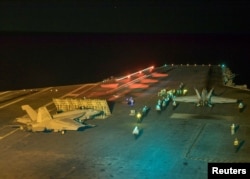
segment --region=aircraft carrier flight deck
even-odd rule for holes
[[[224,67],[220,65],[193,65],[164,65],[160,67],[150,67],[129,75],[111,77],[102,81],[94,83],[65,86],[55,86],[51,87],[0,92],[0,112],[1,116],[0,125],[0,178],[127,178],[198,178],[207,178],[207,166],[209,162],[250,162],[250,125],[249,116],[250,92],[246,89],[242,89],[226,84]],[[40,106],[46,106],[52,115],[58,111],[52,99],[97,99],[106,100],[111,114],[102,118],[96,118],[85,121],[96,126],[79,131],[67,131],[63,135],[59,132],[36,132],[22,131],[15,119],[26,115],[21,106],[27,104],[37,110]],[[197,107],[196,103],[182,102],[173,105],[174,98],[163,108],[156,110],[157,103],[163,98],[160,92],[164,90],[178,89],[180,85],[187,90],[186,96],[196,95],[195,88],[200,92],[204,88],[209,90],[213,88],[213,96],[236,99],[236,103],[215,103],[210,106],[201,106]],[[147,114],[138,123],[136,112],[141,111],[145,104],[148,108]],[[136,125],[139,129],[139,134],[135,137],[132,132]],[[238,140],[237,149],[234,144],[236,139]],[[128,103],[128,99],[133,99],[133,103]],[[240,102],[245,106],[240,108]],[[232,132],[232,125],[236,126]]]

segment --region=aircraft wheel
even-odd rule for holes
[[[27,131],[29,131],[34,132],[31,125],[28,125],[27,127]]]

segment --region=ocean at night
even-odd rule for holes
[[[223,1],[219,2],[215,1],[202,2],[196,1],[157,1],[129,2],[115,1],[105,2],[93,1],[74,2],[64,1],[60,3],[53,1],[30,2],[4,1],[0,2],[1,21],[0,32],[0,90],[6,90],[87,83],[97,82],[112,76],[128,74],[135,71],[152,65],[159,66],[166,64],[218,64],[225,63],[236,75],[234,81],[238,84],[246,84],[250,87],[250,81],[248,77],[248,63],[250,55],[249,14],[249,1]]]
[[[4,34],[0,36],[1,43],[0,48],[1,59],[0,63],[1,67],[1,91],[6,90],[66,85],[98,82],[111,76],[125,75],[152,65],[159,66],[166,64],[210,64],[215,65],[225,63],[236,76],[234,82],[237,84],[246,84],[250,87],[250,80],[247,78],[248,74],[248,66],[247,62],[250,56],[249,49],[249,44],[250,36],[243,35],[201,34],[104,34],[98,34],[50,33],[38,33],[34,34]]]

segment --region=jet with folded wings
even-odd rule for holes
[[[212,107],[213,104],[218,103],[237,103],[238,100],[236,99],[227,98],[223,97],[213,96],[212,94],[214,89],[212,88],[208,93],[207,89],[204,88],[201,92],[201,94],[195,87],[194,89],[197,95],[189,96],[184,96],[176,97],[175,96],[174,101],[181,102],[193,102],[197,104],[197,106],[207,106]]]
[[[39,131],[49,131],[60,132],[64,135],[65,131],[72,130],[80,130],[85,127],[87,126],[83,124],[80,124],[82,123],[75,121],[84,116],[85,112],[82,110],[78,110],[66,112],[58,117],[53,118],[50,114],[46,107],[40,107],[37,112],[31,107],[28,105],[22,105],[21,108],[26,111],[29,117],[27,118],[28,117],[17,118],[17,122],[22,123],[21,129],[26,129],[26,130],[34,132]]]

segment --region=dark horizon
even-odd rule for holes
[[[56,1],[24,1],[20,2],[16,1],[0,1],[0,20],[1,24],[0,29],[1,32],[56,32],[105,33],[193,33],[249,33],[250,28],[249,19],[249,9],[250,5],[249,1],[241,0],[201,1],[194,0],[186,1],[176,1],[172,0],[164,1],[158,1],[144,0],[143,2],[131,1],[120,1],[114,0],[109,2],[97,1],[81,1],[77,2],[71,1],[60,1],[60,4]]]
[[[121,75],[125,75],[152,65],[159,66],[165,64],[211,64],[215,65],[224,63],[235,73],[239,75],[236,79],[240,84],[244,83],[250,85],[250,81],[246,78],[248,71],[245,62],[250,58],[249,47],[250,36],[244,35],[220,34],[105,34],[107,33],[99,34],[68,33],[61,34],[53,33],[41,33],[29,34],[15,33],[13,34],[2,34],[0,37],[1,42],[0,46],[1,62],[1,91],[5,90],[42,87],[74,84],[98,82],[111,76]]]
[[[18,89],[82,83],[99,81],[111,76],[129,73],[148,66],[169,63],[212,64],[227,63],[234,73],[239,74],[235,79],[240,83],[246,83],[249,87],[248,71],[246,63],[249,59],[249,42],[250,38],[249,9],[250,5],[249,1],[214,1],[202,2],[194,0],[188,1],[158,1],[126,2],[115,1],[108,2],[96,1],[92,2],[54,1],[19,1],[0,1],[0,66],[1,85],[0,90]]]

